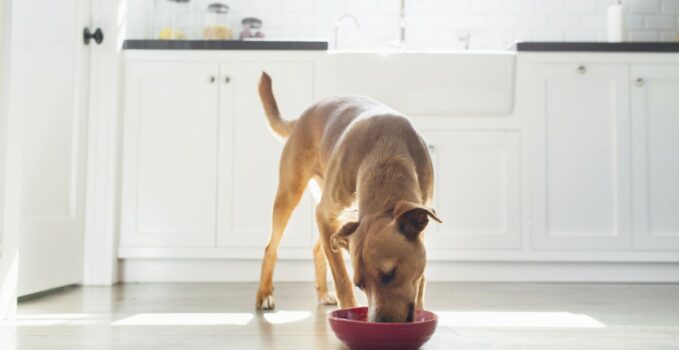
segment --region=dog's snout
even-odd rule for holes
[[[414,322],[414,317],[415,307],[414,303],[409,303],[407,306],[407,312],[404,319],[404,313],[398,313],[394,314],[382,312],[377,312],[374,318],[374,322],[390,323],[397,322]]]
[[[390,318],[386,315],[379,315],[376,320],[377,322],[381,322],[385,323],[390,322]]]

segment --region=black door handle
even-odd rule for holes
[[[97,44],[101,44],[102,43],[104,39],[104,35],[100,28],[98,28],[92,33],[88,27],[85,27],[83,31],[83,40],[85,45],[89,45],[90,41],[93,39]]]

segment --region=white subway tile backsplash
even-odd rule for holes
[[[407,30],[407,41],[411,47],[422,49],[455,49],[464,47],[458,38],[462,35],[470,33],[470,49],[505,49],[516,41],[534,40],[549,41],[606,41],[607,9],[615,0],[406,0]],[[263,31],[271,38],[311,38],[332,40],[337,18],[346,13],[356,15],[362,27],[357,30],[349,20],[340,25],[340,48],[381,48],[398,39],[398,27],[400,0],[220,0],[226,2],[231,8],[230,16],[236,33],[240,32],[240,21],[243,17],[254,16],[261,18],[264,23]],[[628,40],[674,40],[679,29],[679,0],[623,0],[625,12],[625,22]],[[154,35],[148,26],[152,19],[153,0],[128,0],[128,38],[147,38]],[[200,11],[214,0],[191,0],[195,8]]]
[[[660,40],[665,41],[679,41],[679,38],[678,33],[674,32],[661,32],[660,35]]]
[[[652,14],[659,13],[660,9],[660,0],[628,0],[630,4],[627,8],[633,13]]]
[[[531,40],[540,41],[563,41],[565,38],[565,34],[563,31],[559,31],[550,29],[545,29],[539,31],[533,32],[531,36]]]
[[[371,0],[370,1],[364,0],[344,0],[340,2],[345,8],[349,12],[376,12],[378,9],[378,2]],[[316,0],[321,1],[323,0]]]
[[[546,0],[542,1],[535,1],[535,11],[540,13],[549,12],[556,12],[563,11],[565,7],[563,3],[569,0]],[[591,1],[593,0],[588,0]]]
[[[516,17],[509,14],[491,14],[487,16],[489,30],[490,29],[515,29],[517,20]]]
[[[659,39],[659,34],[658,32],[648,31],[630,31],[628,34],[628,40],[633,41],[658,41]]]
[[[597,11],[597,2],[594,0],[567,0],[566,3],[566,11],[570,12],[583,13],[592,13]]]
[[[440,0],[441,11],[446,12],[458,12],[463,11],[465,12],[471,10],[471,0]]]
[[[377,8],[379,12],[385,14],[389,14],[398,13],[400,8],[400,3],[399,1],[391,0],[374,0],[377,4]]]
[[[592,0],[597,2],[597,11],[600,12],[605,12],[608,8],[609,6],[615,2],[615,0]],[[628,1],[630,0],[623,0],[623,3],[624,7],[628,7]]]
[[[454,21],[453,24],[455,27],[465,29],[477,29],[486,28],[487,24],[487,17],[483,15],[469,14],[463,15],[454,15],[452,20]]]
[[[282,0],[284,4],[284,8],[286,11],[305,12],[314,11],[315,0]]]
[[[506,10],[514,12],[531,12],[535,10],[535,5],[536,1],[553,1],[551,0],[505,0],[504,6]],[[475,0],[480,1],[482,0]]]
[[[406,2],[406,7],[407,13],[415,15],[420,14],[426,14],[435,13],[440,11],[440,0],[411,0]],[[400,0],[391,0],[392,3],[394,3],[397,10],[400,9]]]
[[[472,2],[471,6],[471,10],[475,12],[490,13],[495,13],[499,11],[502,11],[504,2],[506,0],[485,0],[481,1],[477,0]]]
[[[551,28],[558,28],[562,29],[577,28],[580,26],[580,16],[573,14],[553,14],[549,16],[549,24]]]
[[[606,28],[607,20],[606,16],[602,14],[595,14],[591,15],[586,13],[585,15],[581,15],[580,20],[580,26],[584,29],[602,29]],[[590,32],[595,33],[597,31],[593,30]]]
[[[517,28],[529,30],[534,30],[538,31],[545,28],[549,27],[549,19],[548,15],[542,14],[519,14],[516,18],[516,24]]]
[[[573,42],[574,41],[593,41],[597,40],[597,38],[596,33],[589,31],[567,31],[565,36],[565,40]]]
[[[280,0],[252,0],[251,6],[254,11],[282,11],[284,2]]]
[[[645,28],[653,30],[660,29],[673,29],[675,24],[675,20],[673,16],[645,16]]]
[[[634,30],[643,29],[644,27],[644,16],[642,15],[627,15],[625,18],[625,25],[628,30]]]
[[[661,13],[664,14],[679,14],[679,0],[663,0],[661,6]]]
[[[316,12],[326,13],[331,12],[336,12],[339,10],[340,6],[339,7],[340,1],[338,0],[315,0],[315,4],[314,8]]]

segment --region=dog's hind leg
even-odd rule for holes
[[[300,158],[295,152],[295,147],[288,143],[285,148],[282,154],[278,188],[273,208],[272,225],[272,229],[270,238],[265,250],[264,258],[262,264],[259,287],[256,298],[256,308],[266,310],[274,308],[273,288],[273,284],[272,280],[276,262],[278,250],[283,233],[294,209],[300,201],[311,175],[310,170],[303,164],[296,164],[295,160]]]
[[[328,293],[327,282],[327,262],[320,238],[314,246],[313,250],[315,269],[315,277],[317,294],[320,305],[333,305],[337,304],[336,298],[332,294]]]

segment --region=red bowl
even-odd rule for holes
[[[385,349],[397,350],[417,349],[430,339],[436,328],[438,321],[437,315],[429,311],[423,310],[416,310],[414,316],[414,322],[402,323],[389,323],[367,322],[368,307],[357,307],[348,309],[340,309],[329,313],[329,323],[338,338],[352,350]]]

